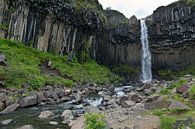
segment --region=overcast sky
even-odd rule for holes
[[[99,0],[99,1],[103,6],[104,8],[111,7],[113,9],[118,10],[124,14],[129,18],[133,15],[135,15],[139,18],[141,18],[145,17],[149,15],[158,7],[163,5],[167,5],[178,0]]]

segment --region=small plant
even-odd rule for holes
[[[191,99],[195,100],[195,85],[194,85],[190,88],[189,92],[190,96]]]
[[[92,113],[88,114],[90,113],[86,113],[84,116],[85,120],[84,127],[84,129],[105,129],[106,127],[105,121],[104,120],[104,116],[102,114]]]

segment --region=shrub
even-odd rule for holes
[[[191,99],[195,99],[195,85],[191,86],[191,87],[189,91],[190,97]]]
[[[105,125],[104,116],[102,114],[92,113],[91,114],[87,113],[84,115],[85,120],[84,127],[84,129],[105,129],[106,123]]]

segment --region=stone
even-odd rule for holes
[[[74,118],[74,117],[71,110],[66,110],[62,113],[61,117],[63,120],[63,122],[61,123],[67,124],[71,123]]]
[[[168,108],[170,106],[171,102],[169,101],[162,100],[160,101],[155,101],[148,103],[147,103],[144,105],[145,109],[151,110],[155,109],[159,109]]]
[[[54,115],[53,112],[49,111],[43,111],[43,113],[42,111],[38,117],[42,119],[48,119],[52,117]]]
[[[19,128],[20,129],[34,129],[32,125],[25,125]]]
[[[50,91],[46,91],[43,93],[46,98],[51,98],[57,100],[59,98],[56,92],[52,90],[48,90]]]
[[[19,101],[20,107],[27,107],[32,106],[38,104],[37,97],[38,96],[26,96],[28,97],[21,98]]]
[[[176,89],[177,93],[182,94],[188,91],[190,87],[188,86],[190,85],[185,84],[181,86]]]
[[[1,121],[1,125],[5,125],[4,126],[9,124],[14,121],[12,120],[14,119],[9,119]]]
[[[155,101],[160,97],[156,95],[152,96],[147,97],[146,103],[147,101],[147,103]]]
[[[1,102],[0,103],[0,111],[1,111],[5,108],[5,104]]]
[[[111,96],[107,95],[104,96],[104,101],[108,101],[107,102],[111,99]]]
[[[43,102],[47,100],[43,93],[44,92],[41,92],[37,93],[37,99],[38,103]]]
[[[5,55],[1,53],[0,56],[0,65],[2,66],[6,66],[6,59]]]
[[[52,125],[58,125],[58,122],[54,121],[50,121],[49,124]]]
[[[134,102],[130,100],[126,100],[128,101],[123,101],[121,102],[121,106],[124,108],[129,108],[133,106],[134,104],[135,106],[135,102]]]
[[[184,104],[178,101],[171,101],[171,104],[169,106],[170,109],[174,109],[185,110],[190,110],[191,108]]]
[[[134,94],[130,96],[130,100],[134,101],[134,102],[138,103],[142,101],[142,99],[139,95],[135,94]]]
[[[100,110],[94,106],[90,105],[92,106],[90,106],[85,107],[84,111],[85,109],[85,112],[90,113],[100,113]]]
[[[20,105],[18,104],[13,104],[11,105],[10,105],[4,109],[4,110],[0,112],[0,116],[1,115],[9,114],[15,111]]]
[[[76,120],[71,128],[72,129],[84,129],[84,116],[80,116],[82,117],[77,118],[77,120]]]
[[[5,103],[6,107],[7,107],[12,104],[14,104],[14,101],[11,99],[7,97],[5,99]]]

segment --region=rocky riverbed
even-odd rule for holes
[[[153,82],[149,84],[129,84],[119,85],[97,86],[93,84],[86,85],[82,86],[77,86],[71,89],[61,87],[55,88],[52,86],[47,86],[38,92],[33,91],[27,93],[25,89],[19,90],[15,90],[1,89],[0,98],[0,108],[1,112],[0,123],[0,127],[3,129],[14,129],[22,127],[23,125],[31,125],[34,129],[44,129],[42,128],[52,129],[56,128],[61,129],[71,129],[78,129],[78,127],[82,129],[83,121],[83,114],[86,112],[96,112],[104,114],[109,128],[116,129],[156,129],[160,128],[160,121],[159,117],[151,114],[143,115],[149,110],[166,108],[171,109],[176,109],[189,110],[194,108],[194,102],[189,99],[185,96],[187,101],[193,105],[192,107],[180,101],[175,100],[167,97],[169,95],[161,95],[160,93],[162,88],[167,87],[175,81],[163,81],[153,80]],[[179,88],[173,90],[172,92],[179,93],[183,95],[187,94],[187,89],[193,84],[195,84],[195,79],[191,75],[187,75],[182,78],[188,81]],[[31,126],[30,127],[27,129],[31,129]]]

